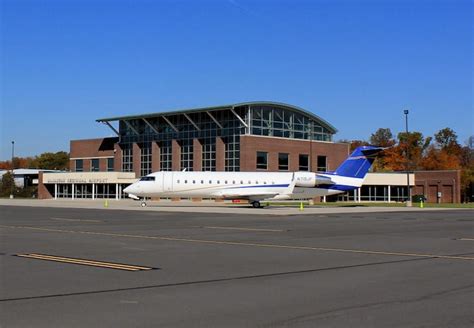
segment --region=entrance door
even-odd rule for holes
[[[173,190],[173,179],[174,173],[172,172],[163,172],[163,191],[166,192],[172,192]]]

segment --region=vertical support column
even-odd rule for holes
[[[117,142],[114,146],[114,171],[118,172],[122,172],[123,153],[122,149],[118,143]]]
[[[354,198],[354,202],[356,202],[356,200],[358,196],[357,197],[358,193],[358,188],[356,189],[354,189],[353,194]]]
[[[387,186],[388,190],[388,203],[391,203],[391,186],[389,185]]]
[[[180,171],[181,169],[181,146],[177,140],[173,138],[172,143],[172,170],[175,171]]]
[[[92,185],[92,200],[95,200],[95,192],[96,186],[94,182]]]
[[[54,185],[54,199],[57,199],[58,190],[58,186],[56,182]]]
[[[133,170],[135,173],[135,175],[137,178],[141,176],[141,149],[138,143],[133,143]]]
[[[76,199],[75,198],[75,185],[73,182],[72,187],[72,200]]]
[[[223,139],[220,137],[216,137],[216,171],[225,171],[225,145]]]
[[[323,196],[323,203],[326,203],[326,196]]]
[[[115,185],[115,199],[118,200],[119,200],[119,185],[117,182]]]
[[[151,143],[152,157],[152,172],[155,172],[160,171],[160,148],[157,142],[155,142],[155,141]]]
[[[358,201],[360,204],[361,200],[361,188],[358,188]]]
[[[202,145],[199,139],[195,138],[193,140],[193,171],[202,171]]]

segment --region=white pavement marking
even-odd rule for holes
[[[215,229],[230,230],[247,231],[266,232],[283,232],[286,230],[269,229],[249,228],[230,227],[222,226],[205,226],[202,228],[211,229]]]
[[[51,220],[61,221],[76,222],[104,222],[100,220],[82,219],[77,219],[59,218],[51,218]]]

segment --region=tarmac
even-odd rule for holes
[[[344,205],[327,207],[322,205],[304,205],[302,210],[297,201],[293,201],[292,206],[269,205],[262,208],[253,208],[248,204],[237,204],[229,202],[218,202],[206,200],[199,202],[184,200],[178,202],[166,200],[156,201],[147,201],[147,207],[141,207],[141,202],[128,199],[117,200],[113,199],[106,200],[102,199],[93,200],[89,199],[48,199],[44,200],[32,199],[0,199],[0,205],[44,207],[65,208],[102,209],[119,210],[173,212],[192,213],[202,213],[235,214],[238,208],[238,214],[265,215],[278,215],[282,216],[291,215],[326,214],[359,213],[392,212],[405,212],[436,211],[453,210],[446,208],[421,208],[416,206],[412,207],[398,207],[370,206],[370,207],[351,205]]]
[[[0,206],[0,258],[1,270],[0,291],[0,327],[371,327],[472,327],[474,323],[474,222],[472,210],[426,210],[397,208],[398,212],[353,212],[360,208],[350,208],[351,213],[316,213],[305,215],[268,215],[270,208],[259,210],[220,206],[225,213],[208,213],[205,204],[179,207],[190,208],[191,212],[164,211],[165,206],[142,209],[135,203],[110,202],[109,209],[84,208],[89,205],[99,207],[102,203],[75,200],[74,205],[82,208],[65,208],[68,202],[11,200],[9,204],[23,204],[28,206]],[[119,210],[118,205],[137,207]],[[46,207],[50,202],[64,207]]]

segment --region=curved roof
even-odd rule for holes
[[[280,102],[264,101],[249,101],[251,102],[246,102],[224,105],[198,108],[184,109],[169,111],[151,113],[105,118],[97,119],[96,122],[105,122],[146,118],[161,116],[165,116],[197,112],[213,111],[229,109],[244,106],[271,106],[283,108],[299,113],[309,118],[318,122],[332,133],[336,133],[337,129],[327,121],[316,115],[306,110],[296,106]]]

